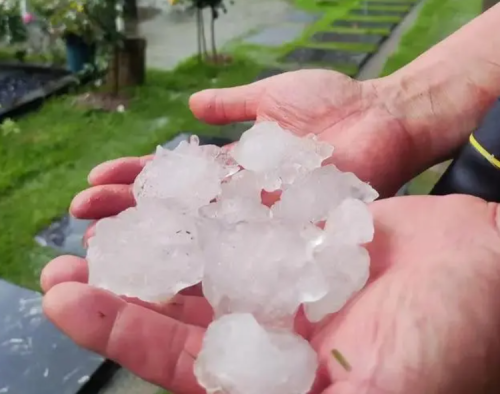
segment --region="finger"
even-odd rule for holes
[[[93,186],[109,184],[129,184],[133,183],[138,174],[142,171],[147,162],[153,158],[153,154],[148,156],[138,157],[126,157],[108,161],[101,164],[92,169],[88,177],[88,182]]]
[[[83,247],[86,248],[88,247],[88,243],[89,239],[93,237],[95,235],[96,227],[98,221],[94,221],[93,223],[89,225],[84,234],[82,239]]]
[[[124,298],[130,302],[147,308],[166,315],[189,324],[205,327],[209,324],[213,316],[213,311],[207,300],[199,296],[201,287],[198,287],[196,295],[177,295],[172,300],[165,304],[157,304],[145,302],[135,298]],[[56,286],[62,283],[75,282],[85,284],[88,282],[88,265],[85,259],[79,257],[66,255],[57,257],[46,265],[41,274],[41,284],[42,290],[46,293]]]
[[[204,330],[198,327],[184,324],[145,308],[127,302],[111,293],[79,283],[65,283],[54,287],[45,295],[43,303],[44,312],[54,324],[79,345],[114,361],[146,380],[179,394],[205,393],[198,385],[193,373],[194,361],[201,347]]]
[[[206,298],[197,296],[187,296],[178,294],[166,304],[160,305],[157,311],[170,317],[188,324],[203,327],[207,327],[213,319],[213,310]]]
[[[59,256],[46,265],[41,274],[40,282],[43,292],[48,292],[53,287],[61,283],[68,282],[72,282],[87,283],[88,279],[88,267],[86,261],[79,257],[66,255],[64,256]]]
[[[266,81],[262,80],[248,85],[237,87],[221,89],[211,89],[198,92],[191,96],[189,104],[192,112],[198,119],[211,124],[225,124],[233,122],[251,121],[255,120],[258,104],[265,90],[266,85]]]
[[[75,217],[81,219],[99,219],[116,215],[126,209],[136,205],[135,199],[130,185],[100,185],[89,188],[78,194],[71,203],[70,208],[70,213]]]

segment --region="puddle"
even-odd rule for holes
[[[62,394],[87,394],[97,392],[96,388],[100,387],[97,383],[115,371],[117,367],[103,359],[103,358],[81,348],[56,328],[44,315],[42,309],[42,299],[40,294],[11,284],[0,280],[0,340],[0,388],[9,387],[4,393],[43,394],[55,393]]]

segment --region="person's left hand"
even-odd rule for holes
[[[443,197],[404,197],[377,201],[371,205],[376,225],[375,241],[368,246],[372,259],[371,282],[339,313],[328,318],[318,325],[305,324],[303,319],[297,323],[301,334],[308,338],[319,354],[320,368],[312,394],[380,394],[384,393],[427,394],[488,394],[500,391],[500,342],[499,338],[500,326],[500,211],[498,205],[463,196]],[[196,394],[204,392],[197,386],[193,373],[193,363],[200,348],[205,328],[212,318],[209,304],[198,294],[180,295],[169,305],[150,305],[134,300],[125,300],[110,293],[87,285],[87,265],[84,259],[64,256],[51,261],[42,274],[42,286],[45,292],[44,309],[49,318],[78,344],[117,362],[143,378],[179,394]],[[127,202],[104,198],[97,200],[76,200],[72,208],[89,217],[127,207]],[[131,181],[125,176],[133,166],[130,162],[102,170],[100,175],[113,183]],[[333,348],[340,350],[353,369],[349,372],[345,371],[330,354]]]

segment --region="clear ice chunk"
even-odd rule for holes
[[[329,165],[316,169],[302,176],[294,183],[285,187],[280,200],[272,206],[273,217],[303,223],[311,222],[316,223],[326,220],[329,212],[340,204],[347,198],[358,199],[365,203],[372,202],[378,197],[378,193],[369,185],[363,182],[352,173],[345,173],[340,171],[333,165]]]
[[[166,206],[156,201],[144,201],[140,206],[127,209],[115,217],[101,220],[97,223],[95,235],[90,239],[87,254],[89,269],[89,284],[98,287],[106,289],[123,296],[135,297],[148,302],[159,302],[166,301],[181,290],[201,282],[203,272],[203,257],[197,242],[197,229],[196,218]]]
[[[329,214],[325,226],[325,230],[329,238],[333,238],[338,242],[354,245],[359,245],[368,243],[372,241],[374,236],[374,226],[372,214],[366,204],[359,200],[350,198],[343,201],[337,208],[332,210]]]
[[[232,313],[252,313],[260,323],[270,327],[291,327],[296,312],[300,304],[321,299],[329,290],[319,266],[313,259],[313,252],[318,242],[318,233],[314,231],[305,231],[300,227],[272,220],[259,222],[242,222],[232,226],[223,227],[213,235],[205,238],[211,240],[201,245],[205,255],[206,264],[204,277],[202,282],[204,294],[214,309],[216,316]]]
[[[261,195],[263,187],[263,180],[255,173],[247,170],[243,170],[231,176],[231,177],[221,185],[221,199],[243,198],[257,203],[261,203]]]
[[[243,198],[233,198],[231,199],[223,199],[200,208],[200,213],[203,217],[222,220],[226,223],[233,224],[240,222],[260,221],[264,221],[271,218],[271,209],[258,202],[250,201]]]
[[[222,191],[216,202],[210,204],[201,208],[200,213],[203,217],[221,220],[227,223],[232,224],[244,221],[257,221],[268,220],[272,217],[270,209],[261,203],[261,199],[262,185],[259,178],[256,174],[249,171],[244,170],[232,176],[232,177],[222,184]]]
[[[143,170],[136,179],[133,186],[133,194],[138,203],[146,199],[158,199],[175,202],[182,205],[188,209],[197,209],[213,200],[221,191],[221,181],[239,170],[235,163],[229,161],[229,157],[219,148],[215,146],[199,146],[197,139],[192,139],[189,143],[183,142],[173,151],[158,147],[155,156],[152,161],[148,162]]]
[[[304,308],[307,318],[312,322],[318,322],[329,314],[337,312],[358,292],[366,285],[369,277],[370,257],[367,251],[360,245],[372,241],[374,234],[373,218],[366,204],[359,200],[353,199],[346,199],[336,209],[332,210],[325,225],[323,241],[319,246],[315,254],[315,259],[321,268],[329,287],[328,293],[320,300],[305,304]]]
[[[322,162],[332,154],[333,146],[316,140],[316,136],[299,137],[288,131],[281,128],[276,122],[262,122],[256,124],[243,134],[237,145],[232,149],[231,153],[236,162],[246,169],[263,175],[263,188],[267,191],[277,190],[284,184],[292,184],[298,176],[321,166]]]
[[[225,316],[213,322],[208,328],[203,343],[202,349],[195,363],[195,374],[201,386],[205,388],[207,393],[230,394],[303,394],[308,393],[314,381],[318,364],[316,354],[307,341],[294,333],[283,331],[267,331],[249,314],[234,314]]]
[[[324,273],[324,277],[328,283],[329,287],[329,291],[322,299],[309,303],[304,304],[305,314],[309,321],[314,322],[318,322],[329,314],[337,312],[358,292],[365,286],[369,277],[370,256],[366,250],[362,246],[339,244],[331,244],[316,255],[316,260]]]
[[[98,223],[95,236],[90,239],[87,254],[90,284],[119,294],[152,302],[164,302],[183,289],[201,282],[204,294],[214,310],[216,319],[208,328],[201,351],[195,364],[195,373],[199,383],[211,394],[307,394],[313,383],[317,367],[317,356],[307,341],[292,332],[297,309],[302,305],[309,320],[317,323],[329,314],[339,311],[368,282],[370,257],[363,245],[371,241],[374,235],[373,219],[367,205],[379,196],[375,190],[351,173],[343,173],[332,165],[321,167],[322,162],[331,156],[334,148],[317,140],[315,136],[300,137],[271,122],[262,122],[249,129],[230,152],[213,145],[201,145],[195,136],[172,151],[158,147],[155,157],[145,167],[132,186],[137,206]],[[262,204],[262,190],[281,192],[281,199],[270,208]]]

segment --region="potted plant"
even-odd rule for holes
[[[95,67],[97,43],[108,40],[108,35],[113,34],[116,14],[114,1],[102,0],[31,0],[30,4],[36,18],[44,23],[48,34],[55,35],[62,38],[66,46],[68,68],[74,73],[78,73],[90,66]]]

